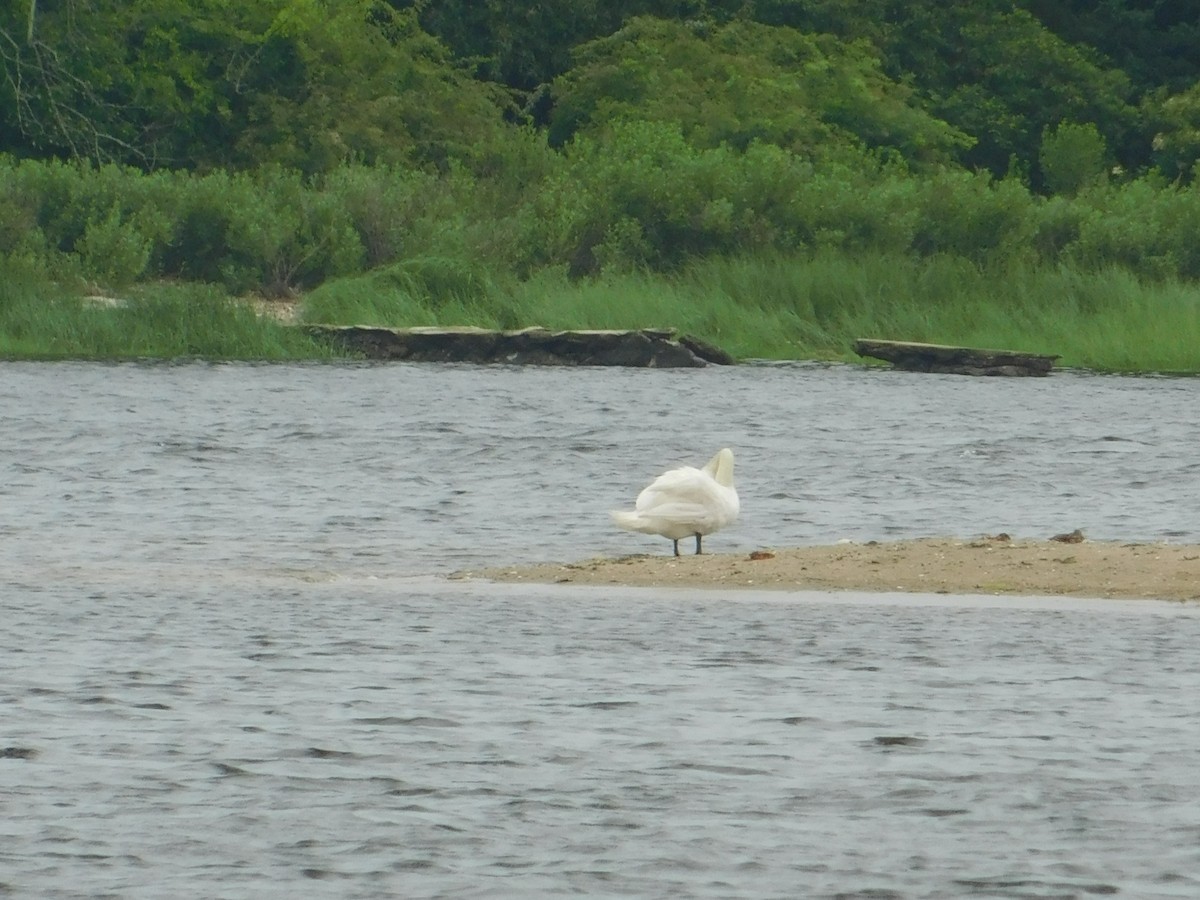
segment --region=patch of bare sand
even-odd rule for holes
[[[259,316],[270,317],[283,324],[295,324],[299,319],[300,302],[294,298],[278,298],[268,299],[260,297],[252,297],[246,301],[251,305]]]
[[[845,543],[829,546],[764,550],[748,554],[707,554],[699,556],[642,555],[618,558],[601,558],[566,564],[547,564],[492,569],[458,575],[507,582],[610,584],[626,586],[726,587],[792,590],[838,590],[970,594],[1053,595],[1114,598],[1200,599],[1200,546],[1080,541],[1011,540],[1003,536],[966,540],[940,538],[890,542]]]

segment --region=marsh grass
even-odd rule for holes
[[[205,285],[161,285],[139,290],[115,304],[102,303],[62,291],[48,291],[16,278],[0,289],[0,356],[11,358],[61,359],[68,358],[120,359],[141,358],[172,359],[186,358],[268,360],[331,358],[334,351],[299,331],[258,315],[250,305],[231,299],[216,288]]]
[[[306,295],[302,309],[302,320],[312,323],[405,327],[472,324],[491,328],[520,327],[520,323],[511,318],[511,305],[503,301],[507,295],[486,272],[456,260],[437,257],[421,257],[366,273],[328,282]]]
[[[865,337],[1018,350],[1060,356],[1059,365],[1115,372],[1200,373],[1200,286],[1180,281],[1148,281],[1120,268],[1085,272],[1062,266],[985,267],[959,257],[854,256],[832,251],[805,258],[776,256],[715,258],[697,261],[668,276],[632,271],[573,281],[558,271],[544,270],[523,281],[499,277],[456,259],[424,257],[324,284],[303,298],[301,321],[402,327],[469,325],[505,329],[538,325],[553,329],[673,328],[715,343],[740,358],[862,361],[852,351],[854,339]],[[12,358],[118,358],[309,359],[335,356],[335,351],[225,295],[220,288],[191,284],[159,284],[132,291],[126,304],[109,309],[38,281],[36,274],[11,267],[0,280],[0,355]]]
[[[839,355],[857,336],[1019,350],[1060,356],[1059,365],[1109,371],[1200,372],[1200,288],[1175,281],[1151,283],[1120,269],[1084,273],[1064,267],[1045,268],[1014,266],[982,269],[960,259],[938,258],[917,262],[900,258],[864,266],[844,266],[830,262],[811,268],[798,281],[798,293],[822,298],[840,290],[836,303],[812,303],[811,314],[830,343],[800,345],[801,356]]]
[[[990,269],[959,257],[852,256],[831,252],[808,258],[759,257],[721,258],[699,261],[670,276],[632,272],[579,281],[545,271],[524,282],[475,281],[468,287],[436,297],[393,272],[334,282],[313,293],[305,303],[306,320],[398,326],[471,324],[494,329],[538,325],[553,329],[670,327],[712,341],[740,358],[858,360],[852,349],[855,338],[864,337],[1016,350],[1061,356],[1059,365],[1109,371],[1200,372],[1200,288],[1180,282],[1147,282],[1120,268],[1087,273],[1064,267],[1008,266]]]
[[[633,327],[670,325],[716,343],[741,358],[857,360],[851,349],[856,338],[864,337],[1016,350],[1060,356],[1059,365],[1110,371],[1200,372],[1200,287],[1178,282],[1149,283],[1119,269],[1086,274],[1071,269],[1012,266],[990,270],[959,258],[876,257],[857,259],[831,253],[811,259],[718,259],[701,262],[668,279],[627,276],[591,285],[539,286],[533,296],[521,298],[525,319],[563,327]]]

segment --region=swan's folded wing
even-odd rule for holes
[[[660,476],[638,495],[635,506],[639,512],[647,511],[659,506],[684,502],[703,504],[711,497],[716,484],[713,480],[700,470],[690,467],[685,467],[668,471]]]
[[[710,509],[692,504],[663,504],[644,511],[612,511],[611,515],[617,525],[627,530],[660,535],[670,538],[680,538],[697,533],[709,533],[719,527]]]
[[[684,524],[708,525],[713,518],[714,508],[710,505],[681,501],[662,503],[646,511],[639,511],[639,515],[648,518],[654,518],[664,522],[670,522]]]

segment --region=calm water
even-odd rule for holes
[[[808,366],[771,366],[679,372],[407,366],[5,364],[0,376],[0,896],[33,897],[995,897],[1200,897],[1200,605],[1061,600],[586,589],[447,582],[440,575],[481,565],[670,549],[669,542],[614,531],[606,517],[663,468],[734,447],[743,521],[705,543],[713,551],[836,541],[1006,532],[1035,537],[1079,527],[1091,538],[1200,542],[1197,506],[1200,380],[1053,376],[1047,379],[975,379]]]

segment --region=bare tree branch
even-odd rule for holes
[[[104,99],[90,83],[74,74],[57,49],[33,37],[33,17],[37,0],[31,0],[29,30],[24,44],[0,27],[0,76],[14,99],[15,125],[31,147],[56,147],[64,149],[74,157],[90,159],[98,164],[118,160],[146,160],[146,154],[126,140],[102,127],[101,120],[116,121],[120,107]]]

